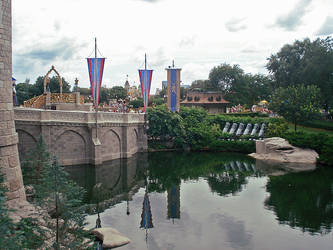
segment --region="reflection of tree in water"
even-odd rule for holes
[[[227,171],[209,176],[207,180],[212,192],[215,192],[222,196],[225,196],[230,194],[235,195],[237,194],[235,193],[241,192],[243,188],[243,186],[247,184],[247,182],[246,178],[249,174],[245,172],[244,173],[240,172],[228,171]]]
[[[267,191],[270,192],[270,196],[265,202],[266,207],[271,210],[275,211],[277,218],[281,224],[287,224],[293,228],[296,227],[301,228],[305,232],[325,234],[331,232],[333,224],[333,172],[331,169],[319,168],[313,172],[295,173],[279,176],[271,176],[267,184]]]
[[[163,154],[158,153],[149,155],[150,182],[149,189],[151,191],[163,192],[174,186],[180,185],[182,180],[197,180],[201,177],[207,178],[211,189],[221,195],[226,195],[231,193],[235,193],[241,190],[242,185],[246,184],[246,176],[253,175],[255,171],[250,167],[254,161],[243,155],[235,154],[216,154],[216,155],[205,153],[188,154],[182,153]]]

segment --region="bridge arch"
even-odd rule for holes
[[[82,135],[76,131],[69,129],[65,131],[64,131],[57,136],[56,135],[56,140],[53,146],[53,149],[58,159],[66,159],[66,162],[61,162],[61,164],[65,164],[68,165],[67,163],[77,164],[81,163],[80,161],[84,162],[86,158],[86,153],[87,145],[86,141]]]
[[[32,134],[22,129],[17,129],[16,131],[18,134],[18,141],[19,139],[18,147],[19,155],[20,159],[26,159],[26,158],[28,155],[35,147],[37,140]]]
[[[100,138],[102,146],[102,155],[103,161],[121,158],[121,139],[117,132],[116,131],[112,129],[107,129],[109,130],[105,131],[101,138]]]

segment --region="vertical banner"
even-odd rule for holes
[[[139,68],[139,74],[141,86],[142,96],[143,97],[144,111],[145,113],[146,107],[148,107],[149,96],[151,84],[153,70],[149,70],[145,69],[146,70],[140,70]]]
[[[181,69],[177,68],[167,68],[167,99],[168,107],[171,112],[179,112],[180,106],[180,73]]]
[[[87,58],[88,68],[90,81],[92,93],[95,109],[97,110],[99,103],[100,90],[101,86],[103,73],[104,67],[105,58]]]

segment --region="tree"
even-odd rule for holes
[[[110,99],[117,99],[117,100],[121,99],[125,99],[127,96],[127,94],[126,89],[120,86],[115,86],[110,89],[109,88],[109,93]]]
[[[44,76],[39,76],[36,81],[34,85],[35,85],[35,96],[37,96],[43,94],[44,90]],[[49,85],[51,93],[60,93],[60,89],[59,80],[57,76],[54,76],[50,78],[50,82]],[[70,85],[63,77],[62,80],[62,92],[65,93],[70,93],[71,86]]]
[[[170,139],[178,138],[179,139],[183,138],[185,133],[183,121],[180,115],[176,113],[171,113],[165,105],[161,105],[156,107],[148,109],[148,114],[147,116],[149,124],[148,135],[154,138],[159,138],[162,140],[169,138]]]
[[[324,39],[319,38],[313,41],[307,38],[302,41],[297,40],[292,44],[285,44],[278,53],[272,55],[268,58],[268,62],[266,66],[270,73],[272,74],[274,82],[274,88],[283,87],[302,84],[307,85],[315,85],[320,88],[321,94],[321,102],[325,110],[332,109],[333,105],[333,40],[330,36]]]
[[[36,200],[38,204],[45,208],[53,208],[51,216],[53,220],[49,221],[47,226],[53,234],[54,239],[53,246],[56,249],[84,249],[90,242],[85,240],[90,238],[89,233],[84,230],[85,222],[85,207],[82,203],[83,197],[85,192],[84,189],[76,185],[73,181],[69,179],[68,174],[63,167],[60,167],[55,157],[53,157],[52,164],[47,165],[47,167],[41,183],[36,186]]]
[[[35,86],[25,82],[24,83],[20,83],[16,85],[16,94],[19,106],[20,104],[21,106],[24,102],[25,101],[30,99],[34,97],[36,92],[35,87]]]
[[[272,97],[272,101],[269,106],[269,108],[285,118],[288,121],[294,123],[296,132],[296,127],[299,122],[312,119],[316,117],[319,113],[320,101],[320,89],[316,86],[313,85],[305,86],[303,84],[296,86],[290,86],[286,88],[280,88],[275,91]]]
[[[240,87],[244,72],[239,66],[240,65],[234,65],[232,66],[228,64],[225,63],[213,68],[210,72],[209,77],[209,81],[212,88],[212,90],[221,91],[225,94],[227,94],[234,90],[237,86]]]

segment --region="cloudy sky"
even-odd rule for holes
[[[161,87],[161,81],[166,79],[165,68],[175,60],[175,65],[182,68],[182,83],[189,84],[196,79],[207,79],[211,68],[222,63],[237,64],[248,73],[267,73],[265,66],[267,57],[276,52],[286,43],[292,43],[298,39],[324,37],[333,34],[333,0],[232,0],[64,0],[13,0],[13,74],[20,83],[29,78],[33,84],[37,77],[44,75],[53,64],[61,75],[73,85],[74,79],[78,78],[80,87],[89,87],[89,82],[86,58],[93,55],[95,36],[100,53],[107,58],[104,71],[103,84],[109,87],[119,85],[123,86],[127,75],[131,84],[139,84],[137,69],[144,65],[144,52],[148,57],[148,65],[155,70],[153,75],[152,92]]]

